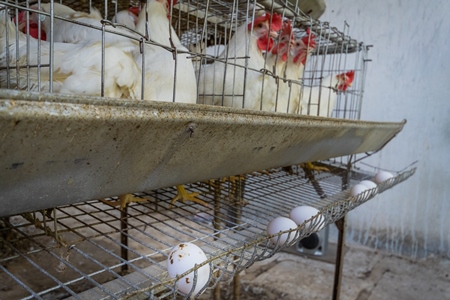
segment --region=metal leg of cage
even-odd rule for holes
[[[344,259],[345,234],[347,218],[345,214],[343,217],[335,222],[338,230],[338,237],[336,258],[334,280],[333,287],[333,291],[332,300],[340,300],[340,294],[342,279],[342,275]],[[342,190],[346,190],[348,186],[350,170],[352,165],[350,159],[347,165],[347,169],[344,173],[342,177]]]
[[[336,258],[334,278],[333,289],[333,293],[332,300],[340,300],[340,291],[341,287],[342,275],[344,256],[345,232],[346,222],[346,214],[344,217],[336,221],[335,223],[338,229],[338,240]]]
[[[120,230],[121,244],[121,258],[126,262],[128,262],[128,232],[127,234],[128,228],[128,218],[127,205],[120,210],[120,224],[121,232]],[[122,275],[124,275],[128,273],[129,269],[128,263],[126,263],[121,266],[121,271]]]
[[[221,237],[220,236],[220,203],[221,187],[221,183],[220,179],[216,180],[215,180],[213,185],[214,187],[214,225],[213,223],[214,229],[214,240],[216,240]],[[220,295],[221,287],[220,282],[217,282],[215,287],[214,290],[213,296],[214,300],[220,300]],[[216,276],[220,277],[220,273]]]
[[[244,204],[244,196],[245,184],[246,178],[242,178],[240,176],[236,183],[235,190],[234,188],[235,194],[236,195],[233,195],[235,210],[236,209],[236,222],[239,226],[241,224],[242,210],[242,208]],[[233,300],[239,300],[240,298],[240,276],[237,272],[233,279]],[[239,257],[235,257],[235,260],[239,259]]]

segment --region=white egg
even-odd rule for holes
[[[174,278],[193,268],[195,264],[199,264],[207,260],[205,253],[197,246],[191,243],[180,243],[172,248],[167,261],[167,267],[170,278]],[[208,263],[197,270],[197,281],[192,296],[196,295],[209,281],[210,267]],[[193,287],[194,279],[194,271],[177,281],[178,290],[186,294],[190,293]]]
[[[380,171],[375,175],[374,180],[377,184],[379,184],[393,177],[394,177],[392,173],[385,171]]]
[[[375,188],[378,186],[372,181],[368,180],[364,180],[359,183],[360,184],[361,184],[365,186],[369,189]]]
[[[292,209],[289,215],[290,219],[291,219],[298,225],[302,225],[305,221],[318,214],[319,212],[320,211],[315,208],[310,206],[299,206]],[[324,220],[323,216],[318,216],[317,220],[313,220],[314,224],[318,224],[316,223],[321,224],[317,229],[317,231],[321,230],[324,226]]]
[[[358,185],[353,186],[350,191],[350,195],[353,196],[355,196],[364,192],[368,189],[367,188],[365,185],[361,184],[356,184]]]
[[[297,228],[297,227],[296,223],[292,220],[288,218],[284,217],[277,217],[270,222],[267,227],[267,231],[269,235],[273,235],[279,233],[280,231],[284,231]],[[276,236],[271,238],[272,243],[276,244],[278,241],[278,245],[280,246],[287,242],[292,241],[295,235],[295,232],[291,232],[289,237],[289,241],[287,241],[289,233],[285,233],[280,236]]]

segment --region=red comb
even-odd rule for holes
[[[350,87],[351,86],[354,79],[354,73],[356,73],[352,70],[347,72],[339,75],[337,75],[343,78],[341,80],[345,82],[341,82],[337,87],[338,90],[342,91],[346,91],[348,87]]]
[[[347,76],[349,82],[351,83],[354,79],[354,74],[355,74],[354,70],[350,70],[352,71],[348,71],[348,72],[344,74]]]
[[[129,11],[135,15],[138,16],[140,12],[140,7],[138,6],[134,6],[136,7],[131,7],[127,10]]]
[[[281,15],[274,13],[272,17],[271,30],[273,31],[277,31],[281,29],[283,25],[283,23]],[[270,17],[270,13],[269,16]],[[268,19],[270,20],[270,18]]]
[[[39,37],[38,24],[33,22],[30,20],[28,27],[24,24],[25,26],[24,25],[22,29],[19,28],[23,33],[28,34],[32,37],[36,39]],[[21,23],[26,23],[26,12],[26,11],[21,11],[17,16],[18,23],[20,28]],[[46,39],[46,33],[41,27],[41,40],[45,41]],[[14,17],[12,21],[16,22],[16,17]],[[26,30],[28,30],[29,27],[29,31]]]
[[[284,22],[282,29],[282,34],[285,35],[291,35],[292,33],[292,26],[290,21],[288,20],[289,21]]]
[[[308,28],[306,31],[306,37],[305,35],[302,39],[302,42],[307,46],[313,48],[315,48],[317,44],[316,43],[315,39],[316,37],[315,35],[311,33],[310,29]]]
[[[265,13],[265,14],[254,19],[253,23],[248,24],[248,30],[251,30],[252,26],[256,25],[263,22],[272,20],[271,27],[270,27],[272,31],[277,31],[281,29],[283,24],[282,19],[282,17],[278,14],[274,13],[273,16],[269,13]]]

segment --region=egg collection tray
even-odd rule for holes
[[[0,298],[21,298],[86,299],[175,299],[177,294],[187,299],[190,295],[182,294],[175,281],[185,277],[170,278],[167,271],[171,248],[178,244],[190,242],[201,248],[206,255],[207,259],[185,273],[195,272],[194,282],[209,282],[202,290],[206,293],[221,281],[229,282],[233,276],[259,260],[265,259],[296,242],[326,224],[331,224],[359,205],[414,175],[415,169],[414,165],[377,186],[356,196],[351,196],[349,190],[342,188],[352,186],[364,179],[371,179],[373,174],[351,171],[347,177],[345,170],[331,169],[331,173],[305,174],[302,168],[294,166],[289,170],[278,168],[248,174],[235,180],[216,180],[185,185],[189,192],[198,192],[200,199],[208,203],[209,207],[190,202],[178,203],[172,208],[169,203],[176,193],[174,187],[134,194],[147,200],[143,202],[131,204],[123,211],[111,206],[113,199],[103,202],[96,200],[58,207],[52,210],[16,215],[2,220],[0,245],[6,249],[0,261],[0,280],[8,285],[8,289],[0,291]],[[269,222],[279,216],[288,217],[291,209],[301,205],[308,205],[317,208],[321,212],[294,229],[269,236],[266,229]],[[289,243],[274,246],[270,239],[289,233]],[[210,268],[205,281],[204,273],[194,271],[206,265]],[[25,272],[12,266],[23,263],[29,266]]]
[[[402,130],[405,122],[371,122],[254,111],[212,106],[163,102],[122,100],[72,95],[56,95],[4,90],[0,90],[0,127],[2,131],[2,141],[0,145],[0,203],[0,216],[4,216],[134,192],[149,190],[252,172],[258,170],[379,150]]]

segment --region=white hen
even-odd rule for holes
[[[301,113],[298,111],[302,108],[299,107],[300,100],[301,86],[301,79],[303,78],[304,68],[305,65],[314,48],[316,47],[315,35],[311,33],[309,29],[306,31],[306,35],[300,38],[295,38],[288,60],[286,68],[286,78],[290,80],[290,84],[288,96],[289,102],[289,113]]]
[[[166,0],[148,0],[148,7],[144,7],[140,14],[136,30],[145,36],[146,30],[146,19],[145,12],[148,11],[148,24],[150,36],[150,40],[160,45],[146,43],[144,48],[145,52],[144,55],[136,55],[136,61],[140,67],[144,58],[145,73],[144,99],[148,100],[165,101],[181,103],[196,103],[197,95],[197,87],[194,69],[193,65],[186,48],[182,45],[177,35],[171,25],[168,17],[170,5]],[[178,53],[174,56],[173,52],[165,49],[175,47],[177,51],[186,52],[184,53]]]
[[[16,30],[15,24],[5,17],[5,12],[0,12],[0,64],[1,68],[0,73],[0,87],[23,89],[46,92],[50,92],[50,70],[48,66],[50,62],[50,42],[41,42]],[[101,95],[101,68],[102,45],[98,42],[83,42],[78,44],[62,43],[55,42],[53,46],[53,92],[92,95]],[[119,98],[140,98],[141,72],[131,55],[112,45],[107,45],[105,49],[104,86],[104,96]],[[35,65],[41,64],[40,68],[32,67],[26,67]],[[16,66],[20,66],[18,74]],[[18,39],[16,41],[16,31]]]
[[[242,25],[238,28],[225,49],[217,61],[210,65],[204,67],[199,70],[199,103],[213,105],[220,105],[238,108],[245,108],[255,110],[260,110],[262,105],[262,110],[272,110],[269,103],[260,104],[264,87],[263,82],[264,75],[259,71],[265,67],[265,59],[262,52],[271,49],[273,41],[270,37],[275,37],[282,24],[281,17],[275,13],[272,17],[268,12],[265,15],[258,17],[251,23]],[[248,59],[243,59],[243,57],[248,57]]]
[[[334,108],[337,98],[338,92],[345,92],[352,84],[354,77],[354,71],[348,71],[348,72],[323,78],[320,86],[310,87],[305,86],[303,92],[301,103],[301,114],[325,117],[330,117]]]
[[[91,8],[91,13],[78,12],[64,5],[58,3],[54,3],[54,15],[73,21],[84,23],[88,26],[77,24],[64,20],[58,18],[54,18],[53,37],[55,42],[75,43],[98,42],[102,42],[102,30],[90,27],[89,26],[94,26],[101,28],[103,19],[99,11],[95,8]],[[129,52],[134,54],[138,52],[139,46],[139,42],[128,37],[138,38],[138,36],[125,28],[108,26],[106,28],[114,33],[105,31],[105,44],[109,45],[114,44],[115,47],[119,47],[124,51]],[[29,15],[31,21],[36,23],[41,21],[42,29],[49,35],[51,28],[50,17],[43,14],[33,13]],[[51,3],[41,3],[40,10],[50,14]],[[34,9],[38,9],[38,6],[33,6]]]
[[[265,89],[265,94],[272,105],[272,111],[288,113],[294,113],[296,106],[291,103],[289,96],[290,89],[289,88],[289,82],[285,80],[287,64],[287,61],[290,49],[294,41],[292,27],[290,21],[285,21],[279,37],[277,45],[273,47],[272,51],[267,54],[267,64],[270,70],[277,76],[277,80],[275,80],[268,75],[267,82]]]
[[[112,18],[112,22],[124,25],[129,28],[134,30],[136,29],[136,25],[138,21],[139,8],[138,7],[134,7],[129,9],[120,11]]]

